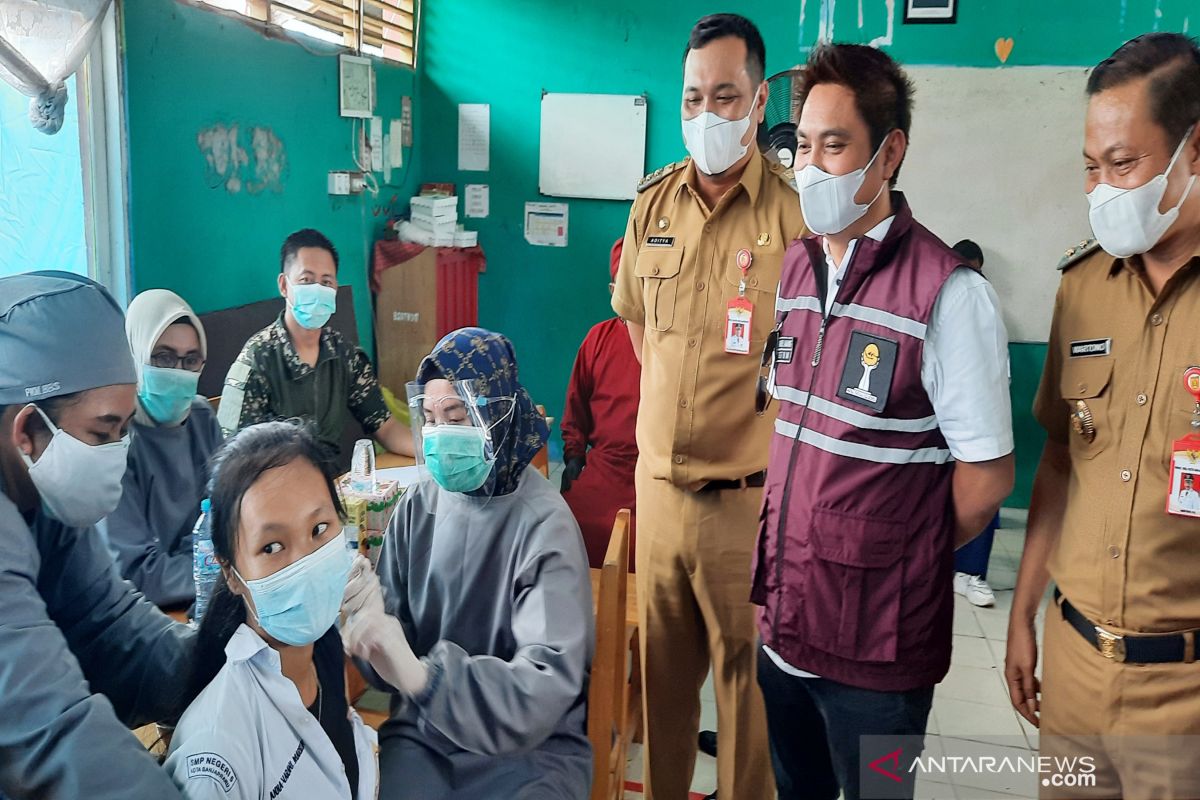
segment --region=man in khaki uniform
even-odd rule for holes
[[[1071,797],[1200,797],[1200,664],[1195,663],[1200,625],[1200,520],[1167,513],[1173,443],[1195,431],[1197,402],[1185,385],[1185,372],[1200,361],[1200,188],[1194,186],[1200,167],[1200,49],[1184,35],[1160,33],[1141,36],[1125,44],[1091,73],[1084,149],[1091,223],[1098,241],[1067,251],[1050,337],[1049,352],[1034,412],[1049,435],[1035,482],[1027,536],[1009,627],[1006,675],[1014,707],[1036,725],[1040,715],[1043,755],[1090,755],[1095,761],[1096,790],[1062,789]],[[1056,600],[1046,613],[1044,679],[1038,686],[1034,617],[1050,577],[1057,583]]]
[[[655,172],[640,185],[625,237],[612,308],[626,321],[643,369],[636,439],[640,454],[636,474],[639,527],[636,555],[645,727],[645,795],[665,800],[686,799],[693,772],[700,711],[699,691],[712,662],[718,711],[718,788],[723,800],[763,800],[774,797],[764,711],[756,680],[754,608],[749,601],[752,556],[773,417],[754,414],[760,357],[774,322],[774,302],[785,248],[804,228],[790,172],[767,163],[753,144],[767,96],[762,38],[751,22],[737,15],[721,14],[700,19],[692,32],[685,61],[682,113],[685,140],[692,158]]]

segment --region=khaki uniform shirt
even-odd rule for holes
[[[1124,632],[1167,632],[1200,627],[1200,521],[1166,513],[1172,442],[1190,433],[1195,399],[1185,390],[1183,376],[1187,367],[1200,364],[1200,253],[1176,273],[1155,298],[1136,260],[1131,263],[1096,250],[1065,271],[1057,295],[1046,366],[1033,411],[1053,441],[1070,445],[1071,469],[1064,522],[1048,568],[1064,595],[1092,622]],[[1095,437],[1089,442],[1082,418],[1073,426],[1072,413],[1090,414]]]
[[[695,168],[688,159],[643,182],[627,227],[612,306],[619,316],[645,328],[637,435],[640,458],[653,476],[683,487],[698,488],[709,480],[741,478],[765,469],[774,416],[755,414],[755,399],[760,360],[766,339],[774,324],[774,306],[784,253],[789,243],[804,232],[798,196],[788,171],[754,154],[738,183],[711,210],[698,194]],[[754,304],[749,355],[725,353],[726,304],[737,295],[741,273],[735,255],[744,248],[753,255],[746,278],[746,297]]]

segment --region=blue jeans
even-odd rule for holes
[[[923,738],[934,694],[934,686],[909,691],[889,692],[861,689],[822,678],[804,678],[791,675],[778,668],[761,646],[758,653],[758,679],[766,706],[771,755],[780,800],[836,800],[840,790],[845,800],[858,800],[862,795],[881,796],[860,784],[861,760],[871,760],[878,754],[861,752],[861,736],[892,736]],[[909,749],[905,751],[906,763],[898,770],[904,777],[902,785],[890,786],[886,797],[913,797],[916,776],[906,766],[920,754]]]
[[[1000,518],[998,513],[983,532],[955,552],[955,571],[977,576],[986,579],[988,564],[993,544],[995,531],[999,528]]]

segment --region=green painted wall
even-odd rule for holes
[[[1047,352],[1047,345],[1040,343],[1014,342],[1009,348],[1012,377],[1010,392],[1012,398],[1014,433],[1016,444],[1016,486],[1007,503],[1011,507],[1028,508],[1033,479],[1045,439],[1045,432],[1032,416],[1031,410],[1038,387]]]
[[[137,291],[157,287],[173,289],[202,313],[275,296],[279,246],[288,233],[302,227],[315,227],[329,235],[341,252],[340,280],[353,286],[360,339],[373,351],[371,302],[366,280],[370,248],[393,196],[406,200],[414,191],[421,169],[412,164],[413,150],[406,150],[407,172],[393,173],[394,186],[384,186],[378,199],[365,196],[332,198],[327,193],[327,172],[336,169],[353,169],[351,121],[338,116],[336,58],[311,52],[293,42],[271,40],[243,23],[171,0],[127,0],[122,6],[128,134],[133,286]],[[287,164],[280,191],[230,193],[210,172],[196,139],[199,132],[216,124],[239,124],[245,148],[253,150],[247,131],[256,125],[269,128],[283,144]],[[386,118],[399,118],[402,96],[415,94],[416,75],[411,69],[377,64],[377,113]]]
[[[427,0],[423,22],[419,76],[423,133],[419,156],[423,180],[491,185],[491,217],[470,221],[488,255],[488,273],[482,278],[481,323],[510,335],[517,346],[525,381],[537,400],[559,415],[576,347],[591,325],[610,315],[606,288],[608,248],[624,228],[629,203],[570,200],[570,242],[566,249],[535,248],[524,243],[520,218],[525,201],[538,200],[539,99],[542,92],[647,93],[649,100],[647,171],[683,156],[678,110],[682,53],[691,24],[713,6],[689,0],[667,3],[618,0],[602,3],[583,0]],[[745,0],[736,9],[757,22],[766,40],[769,73],[797,64],[831,22],[835,40],[876,43],[907,64],[1001,67],[996,40],[1013,39],[1006,65],[1092,65],[1135,34],[1151,30],[1185,30],[1200,23],[1200,6],[1192,0],[962,0],[956,25],[902,25],[903,0],[803,0],[791,3]],[[1033,472],[1041,447],[1041,433],[1029,412],[1044,357],[1044,344],[1014,344],[1012,393],[1017,436],[1018,484],[1011,503],[1026,505]],[[456,170],[457,103],[490,102],[492,130],[491,171],[465,174]]]

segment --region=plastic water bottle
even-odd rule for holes
[[[201,501],[200,508],[201,512],[193,529],[193,572],[196,594],[194,613],[194,625],[199,626],[206,610],[212,590],[218,580],[221,570],[213,545],[208,521],[211,510],[211,501],[206,498]]]
[[[360,439],[355,444],[351,463],[350,488],[355,492],[367,494],[374,493],[375,489],[375,455],[373,442],[368,439]]]

